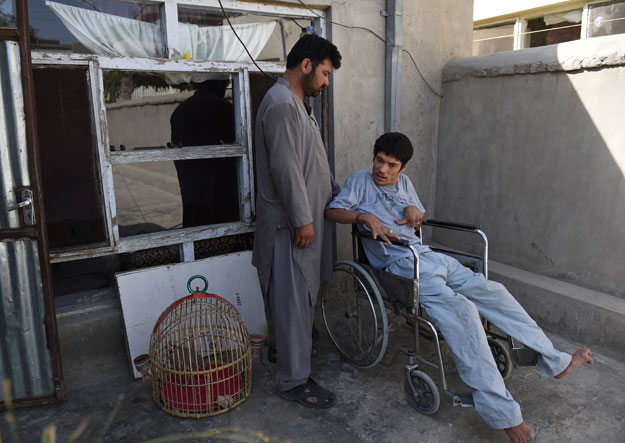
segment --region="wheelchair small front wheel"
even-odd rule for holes
[[[513,365],[507,346],[500,341],[492,338],[487,340],[492,354],[498,369],[503,379],[505,379],[509,377],[511,373]]]
[[[419,370],[412,370],[406,380],[405,385],[405,389],[409,403],[414,409],[423,414],[430,415],[434,414],[440,408],[440,396],[438,388],[432,379],[425,373]]]

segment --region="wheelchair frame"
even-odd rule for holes
[[[335,263],[333,280],[324,284],[321,296],[321,304],[324,323],[332,341],[342,355],[356,367],[367,368],[375,366],[382,360],[387,347],[389,327],[386,309],[392,306],[396,321],[403,317],[414,325],[414,349],[407,350],[408,362],[404,367],[405,389],[409,403],[418,411],[425,414],[434,414],[440,406],[440,395],[436,383],[424,372],[419,369],[421,364],[437,369],[444,398],[454,406],[473,407],[472,393],[455,393],[448,389],[440,343],[444,339],[425,315],[419,303],[419,256],[415,248],[404,240],[391,240],[391,243],[409,249],[414,257],[414,279],[409,279],[369,266],[362,244],[361,238],[373,239],[371,232],[359,232],[357,225],[352,225],[353,261],[340,261]],[[501,335],[493,331],[489,323],[483,320],[488,342],[502,377],[508,377],[513,366],[536,365],[536,353],[532,350],[517,345],[512,337]],[[427,220],[421,225],[480,235],[482,242],[482,254],[478,255],[442,247],[429,247],[434,251],[448,254],[488,278],[488,239],[479,226],[433,220]],[[422,336],[435,342],[436,359],[433,363],[423,356],[421,346]],[[338,289],[331,286],[338,283],[343,285]],[[419,227],[420,238],[422,233]]]

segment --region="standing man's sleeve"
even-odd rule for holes
[[[304,149],[297,109],[290,103],[276,105],[268,110],[263,120],[265,143],[268,155],[270,172],[277,189],[278,195],[293,228],[297,228],[312,223],[313,219],[306,190],[301,154]]]

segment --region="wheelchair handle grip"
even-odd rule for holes
[[[429,219],[423,222],[423,226],[429,226],[445,228],[458,229],[462,230],[475,231],[481,229],[481,226],[477,225],[472,225],[460,223],[456,223],[438,220],[433,219]]]
[[[379,237],[375,239],[373,237],[372,233],[368,232],[358,232],[354,234],[364,238],[370,239],[386,243],[386,241]],[[390,242],[394,245],[405,247],[409,247],[410,243],[406,240],[399,240],[391,238],[389,238]]]

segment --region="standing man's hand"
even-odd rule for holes
[[[314,228],[312,223],[310,223],[296,228],[295,246],[301,248],[305,248],[309,247],[312,243],[314,239]]]
[[[403,219],[394,221],[399,225],[403,225],[407,223],[413,228],[417,229],[420,225],[423,219],[424,215],[419,209],[414,206],[407,206],[404,211],[404,215]]]

